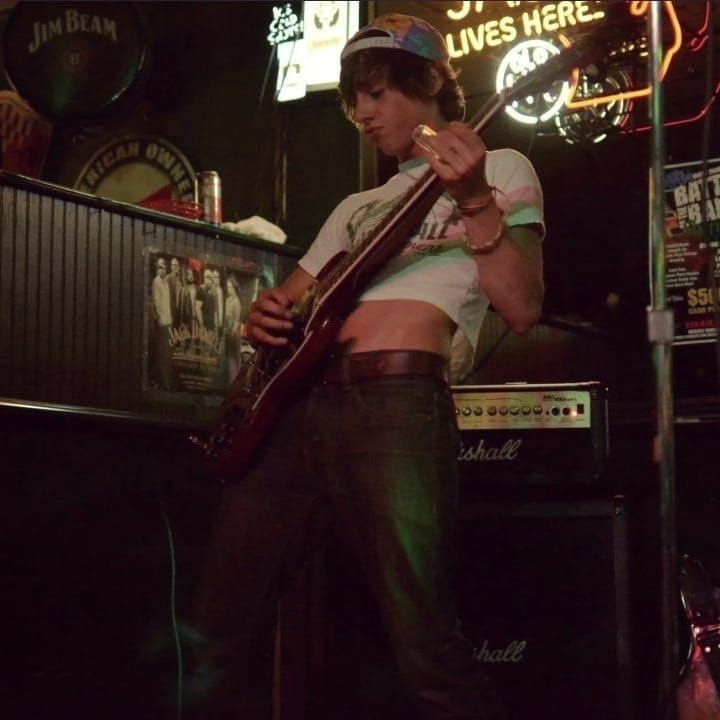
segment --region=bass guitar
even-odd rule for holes
[[[239,477],[246,469],[285,405],[297,390],[305,386],[327,354],[356,299],[380,268],[406,245],[407,239],[421,223],[443,191],[443,184],[432,170],[428,170],[408,191],[376,228],[354,248],[331,259],[318,278],[312,295],[292,311],[295,319],[288,345],[280,349],[261,346],[232,383],[222,408],[219,426],[206,443],[200,443],[208,460],[221,481]],[[505,106],[516,98],[532,96],[547,90],[555,83],[560,83],[574,68],[581,67],[604,55],[611,35],[617,34],[614,26],[604,26],[600,32],[590,33],[505,89],[491,97],[468,124],[479,135]]]

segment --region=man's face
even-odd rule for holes
[[[220,275],[219,271],[215,270],[217,271],[213,271],[212,275],[213,283],[217,289],[220,287]]]
[[[159,259],[157,265],[157,274],[159,277],[164,278],[167,272],[166,263],[164,259]]]
[[[195,281],[193,271],[189,268],[187,268],[186,273],[186,283],[190,284],[194,284]]]
[[[437,105],[434,101],[428,102],[409,97],[392,87],[388,86],[384,79],[378,79],[367,88],[356,92],[354,119],[364,134],[385,154],[402,161],[419,156],[423,153],[413,140],[412,133],[415,127],[422,123],[436,128],[442,121]]]
[[[204,285],[209,288],[212,284],[212,272],[209,270],[205,270],[203,276]]]
[[[172,258],[170,263],[171,271],[172,274],[178,274],[180,269],[179,261],[176,258]]]

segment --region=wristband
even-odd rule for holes
[[[494,195],[493,195],[495,188],[491,187],[489,192],[485,200],[479,203],[469,204],[457,204],[457,208],[461,215],[468,216],[472,216],[485,209],[494,201]]]

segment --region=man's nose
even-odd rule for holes
[[[365,97],[364,94],[359,94],[356,99],[356,102],[354,116],[356,122],[363,125],[373,118],[374,110],[374,104],[371,98]]]

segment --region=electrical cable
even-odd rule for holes
[[[177,617],[176,599],[177,591],[177,571],[175,547],[169,518],[162,499],[159,497],[160,511],[165,525],[168,541],[168,552],[170,563],[170,611],[172,632],[175,648],[177,664],[176,683],[176,720],[181,720],[183,712],[183,657]]]
[[[282,81],[276,91],[274,95],[274,100],[277,101],[281,93],[284,88],[287,79],[288,71],[292,65],[292,61],[295,55],[296,48],[298,47],[298,40],[293,40],[292,48],[289,55]],[[280,72],[279,63],[278,64],[278,72]]]
[[[264,100],[268,82],[273,63],[277,56],[277,45],[272,45],[271,53],[266,66],[258,102],[258,107],[261,108]]]
[[[536,140],[538,136],[538,132],[541,121],[539,116],[536,117],[537,122],[533,124],[531,136],[525,153],[524,152],[525,156],[529,159]],[[539,108],[539,102],[541,95],[539,91],[534,97],[535,106]]]

